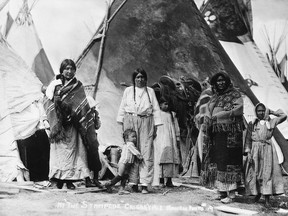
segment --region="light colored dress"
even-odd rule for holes
[[[54,178],[64,180],[80,180],[90,176],[90,170],[88,167],[87,155],[87,151],[84,145],[83,141],[79,132],[70,121],[65,127],[64,125],[62,131],[66,138],[57,139],[61,141],[51,141],[50,148],[49,176],[49,180]],[[47,101],[53,101],[54,94],[57,88],[55,87],[62,83],[60,80],[53,80],[49,85],[46,91]],[[54,122],[59,122],[59,119],[55,116],[48,118],[50,126]],[[50,111],[55,108],[55,105],[50,103],[47,103]],[[64,86],[69,86],[69,84],[72,80]]]
[[[119,109],[117,118],[117,122],[123,123],[123,130],[132,129],[136,131],[137,137],[137,148],[140,152],[143,157],[143,162],[141,162],[141,165],[137,162],[134,163],[131,169],[129,177],[129,183],[136,184],[140,183],[144,186],[150,185],[153,181],[154,165],[153,137],[154,129],[154,125],[160,125],[161,123],[160,109],[155,93],[153,89],[149,87],[140,88],[132,86],[125,89]]]
[[[51,143],[50,148],[50,164],[49,179],[54,178],[64,180],[79,180],[84,178],[89,177],[90,173],[88,167],[86,150],[81,137],[77,131],[74,126],[69,126],[65,130],[65,134],[67,137],[67,139],[58,143]]]
[[[180,157],[179,152],[177,146],[177,138],[179,141],[180,133],[178,122],[174,112],[173,113],[161,111],[161,118],[162,124],[157,129],[157,135],[154,141],[154,172],[153,185],[159,185],[159,178],[177,177],[178,173],[178,169],[180,162]]]
[[[274,113],[278,116],[274,119],[270,119],[266,110],[266,117],[261,121],[257,119],[253,122],[250,122],[248,128],[250,132],[246,140],[245,147],[246,152],[251,152],[252,160],[251,162],[247,161],[246,168],[246,179],[245,179],[247,195],[255,195],[260,194],[267,195],[280,194],[284,193],[284,185],[281,168],[278,162],[278,158],[274,147],[271,140],[274,130],[279,123],[283,122],[286,117],[286,115],[282,110],[278,110]]]

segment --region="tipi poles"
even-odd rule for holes
[[[76,63],[77,63],[78,66],[78,68],[81,63],[82,59],[86,56],[90,49],[93,45],[93,41],[97,38],[100,38],[99,33],[101,36],[100,32],[103,31],[104,27],[103,25],[100,25],[96,31],[96,32],[88,44],[88,45],[85,49],[83,53],[81,54]],[[117,13],[122,7],[126,2],[128,0],[124,0],[117,9],[116,9],[108,20],[108,24],[106,25],[110,25],[109,24],[115,16]],[[101,23],[104,23],[106,17],[105,17],[103,22]]]
[[[109,17],[108,24],[109,24],[118,12],[126,2],[128,0],[124,0],[120,5],[113,13],[110,18]],[[100,31],[104,28],[103,25],[101,29],[100,27]]]
[[[102,64],[102,60],[105,40],[106,34],[106,32],[108,28],[108,21],[110,5],[106,0],[107,8],[106,14],[104,22],[104,28],[103,28],[101,41],[99,53],[98,58],[96,73],[95,85],[94,87],[93,98],[96,99],[96,94],[98,87],[100,75],[101,68]]]
[[[105,41],[106,33],[108,29],[109,24],[114,17],[126,2],[128,0],[124,0],[121,4],[114,12],[110,18],[109,17],[110,8],[110,4],[106,2],[107,4],[107,8],[106,15],[104,20],[104,24],[100,30],[100,33],[102,30],[102,35],[100,47],[98,58],[98,60],[96,72],[96,77],[94,89],[93,95],[92,95],[95,100],[96,98],[96,94],[98,87],[101,71],[103,58],[103,54]]]

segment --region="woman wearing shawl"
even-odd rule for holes
[[[52,81],[46,89],[44,105],[50,125],[50,139],[51,143],[50,152],[50,167],[49,178],[57,181],[57,186],[60,190],[65,182],[68,189],[76,189],[72,182],[77,180],[86,179],[86,187],[101,186],[98,180],[98,173],[101,168],[98,152],[98,144],[95,131],[94,116],[93,111],[88,104],[82,83],[75,78],[76,66],[72,59],[66,59],[61,63],[60,70],[60,74],[56,76],[56,80]],[[94,177],[95,183],[92,182],[89,176],[91,170],[94,172]]]
[[[153,178],[153,163],[154,159],[153,148],[153,140],[155,137],[156,130],[156,126],[161,124],[160,110],[158,102],[155,93],[153,89],[147,86],[147,76],[146,72],[142,69],[136,69],[133,74],[132,77],[133,86],[126,88],[123,95],[117,118],[117,122],[123,125],[123,130],[132,129],[136,131],[137,135],[137,147],[140,152],[143,156],[143,161],[140,166],[139,162],[134,163],[129,176],[130,176],[129,182],[134,185],[131,187],[134,191],[138,190],[137,184],[139,183],[139,174],[140,176],[140,183],[142,187],[142,193],[148,193],[147,186],[152,184]]]
[[[255,195],[255,201],[258,202],[261,197],[262,193],[265,197],[265,206],[270,208],[270,203],[269,201],[270,195],[280,194],[284,193],[284,186],[281,169],[278,163],[278,158],[275,149],[271,140],[274,130],[278,124],[282,123],[288,116],[280,109],[275,112],[265,107],[265,105],[261,103],[258,103],[255,108],[256,118],[253,122],[249,122],[248,129],[248,133],[245,144],[245,150],[248,154],[246,166],[246,191],[248,195]],[[277,117],[271,119],[268,115],[273,115]]]
[[[201,177],[206,179],[210,186],[216,186],[220,194],[219,199],[224,203],[231,203],[235,197],[235,191],[238,187],[242,179],[242,152],[243,146],[242,142],[243,108],[243,100],[239,91],[234,88],[228,75],[220,72],[216,74],[212,77],[210,82],[213,90],[213,94],[208,104],[208,111],[209,125],[207,125],[207,134],[211,143],[208,146],[206,157],[204,163],[208,164],[205,170],[201,172]]]

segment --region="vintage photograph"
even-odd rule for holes
[[[288,215],[288,74],[287,67],[288,1],[283,0],[46,0],[0,0],[0,132],[0,216],[73,215],[129,215],[204,215]]]

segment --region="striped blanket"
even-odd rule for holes
[[[207,169],[210,162],[209,157],[209,147],[211,143],[210,138],[209,131],[211,124],[211,115],[208,108],[208,103],[213,94],[211,86],[203,90],[195,106],[195,110],[194,117],[195,124],[199,131],[199,133],[197,139],[197,144],[199,157],[201,161],[201,168],[200,183],[203,185],[207,186],[209,181],[209,176],[205,175]]]
[[[93,171],[99,171],[101,168],[101,164],[99,159],[98,148],[99,144],[97,140],[97,136],[95,130],[93,111],[91,109],[88,103],[84,89],[82,83],[75,78],[74,78],[63,86],[56,86],[54,96],[52,100],[51,100],[46,97],[44,101],[44,107],[46,111],[47,117],[49,121],[51,134],[50,137],[51,141],[58,142],[66,138],[62,130],[65,125],[69,124],[73,124],[75,128],[79,131],[84,144],[87,150],[88,158],[88,164],[89,168]]]
[[[195,106],[194,120],[195,120],[196,127],[200,130],[200,126],[203,124],[204,120],[205,117],[210,116],[210,113],[208,109],[208,103],[213,94],[212,91],[211,87],[209,87],[203,91],[200,96]]]

